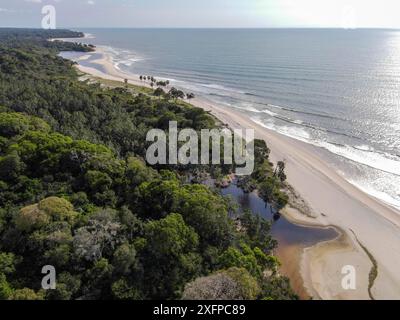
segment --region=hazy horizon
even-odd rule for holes
[[[217,29],[226,30],[275,30],[316,30],[343,30],[343,28],[337,27],[97,27],[87,26],[83,27],[69,26],[62,26],[56,28],[59,30],[68,30],[77,31],[90,29],[97,30],[108,29],[112,29],[119,30],[117,29],[148,30],[209,30]],[[352,29],[345,31],[364,30],[391,30],[396,31],[400,30],[400,27],[360,27]],[[18,27],[12,26],[0,26],[0,29],[35,29],[40,30],[43,28],[32,26],[22,26]]]
[[[40,28],[43,15],[41,11],[44,5],[51,5],[55,7],[57,19],[57,28],[197,28],[249,28],[253,29],[270,28],[338,28],[396,29],[400,28],[400,21],[397,14],[400,8],[398,1],[392,0],[372,0],[367,2],[359,0],[329,0],[325,1],[309,0],[204,0],[200,3],[192,1],[176,0],[171,0],[167,2],[160,0],[149,2],[137,0],[5,0],[0,0],[0,27],[11,27]]]

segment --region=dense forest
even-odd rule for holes
[[[205,166],[200,169],[187,166],[148,166],[144,159],[146,148],[146,133],[153,128],[167,129],[169,121],[177,121],[180,128],[204,129],[218,127],[218,122],[207,113],[184,102],[125,87],[110,87],[88,81],[81,81],[73,63],[58,56],[62,50],[93,51],[92,46],[47,40],[51,38],[79,38],[83,34],[64,30],[42,30],[0,29],[0,299],[57,299],[296,299],[287,278],[280,276],[278,270],[280,263],[273,253],[277,243],[270,235],[270,222],[250,213],[232,216],[232,201],[221,196],[219,190],[196,182],[199,171],[217,178],[233,171],[234,166]],[[287,204],[287,196],[281,190],[285,177],[282,164],[274,168],[268,160],[269,150],[265,142],[255,140],[256,169],[251,176],[240,180],[244,189],[259,189],[261,196],[278,211]],[[44,265],[53,265],[57,271],[57,287],[53,290],[41,289],[42,269]]]

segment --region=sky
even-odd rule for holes
[[[55,7],[57,29],[66,27],[73,28],[97,27],[174,28],[188,27],[197,28],[281,28],[304,27],[367,28],[400,28],[400,0],[0,0],[0,27],[41,27],[43,17],[42,8],[46,5],[51,5]]]

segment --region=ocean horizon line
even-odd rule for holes
[[[130,27],[114,26],[108,27],[86,26],[62,26],[55,29],[58,30],[74,30],[85,29],[108,30],[334,30],[336,31],[341,30],[346,31],[367,30],[375,30],[400,31],[400,28],[380,27],[357,27],[353,28],[333,27],[308,27],[304,26],[292,27],[199,27],[194,26],[190,27],[144,27],[134,26]],[[0,29],[21,29],[44,30],[37,26],[20,26],[16,27],[12,26],[0,26]]]

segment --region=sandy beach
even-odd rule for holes
[[[299,207],[294,203],[285,210],[284,214],[289,220],[300,224],[320,226],[336,226],[341,234],[337,239],[319,244],[303,251],[299,267],[307,293],[315,299],[370,299],[372,294],[373,299],[400,299],[400,272],[397,268],[400,264],[400,212],[365,193],[347,181],[324,161],[318,154],[315,147],[272,131],[251,120],[245,113],[224,106],[212,104],[202,97],[191,100],[192,104],[210,112],[229,127],[242,129],[253,128],[257,138],[265,140],[271,150],[271,160],[275,162],[283,159],[286,163],[288,181],[295,190],[304,205]],[[101,58],[91,62],[97,68],[78,65],[79,70],[93,76],[118,81],[128,79],[131,84],[142,86],[150,86],[140,80],[138,75],[125,73],[115,68],[111,59],[98,47],[97,54],[101,54]],[[345,290],[342,286],[342,268],[347,265],[354,266],[356,273],[356,290]],[[378,275],[369,294],[369,274],[373,266],[372,255],[378,266]],[[91,52],[79,58],[78,63],[90,58]]]

